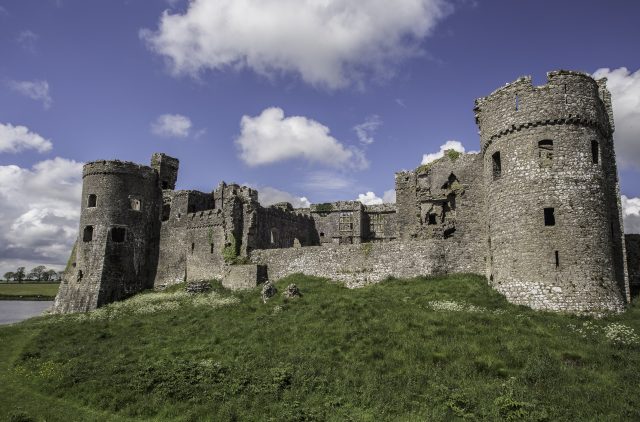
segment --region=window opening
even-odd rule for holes
[[[559,251],[556,250],[555,253],[555,267],[558,268],[559,268]]]
[[[111,231],[111,237],[113,242],[120,243],[125,241],[126,237],[126,229],[122,227],[113,227]]]
[[[540,162],[543,166],[551,166],[553,159],[553,152],[554,148],[553,141],[548,139],[546,140],[542,140],[538,142],[538,154]]]
[[[492,155],[493,175],[493,179],[495,180],[501,177],[501,159],[500,152],[496,152]]]
[[[166,181],[162,181],[162,187],[163,191],[164,189],[168,189],[168,182]]]
[[[96,207],[97,201],[97,196],[94,194],[89,194],[88,196],[87,207]]]
[[[93,237],[93,226],[87,226],[84,228],[83,235],[83,241],[86,242],[91,242]]]
[[[428,216],[428,225],[433,225],[437,224],[437,215],[434,213],[429,213]]]
[[[592,164],[598,164],[599,162],[599,144],[597,141],[593,140],[591,142]]]
[[[210,243],[210,254],[213,254],[214,252],[214,244],[212,243]]]
[[[320,237],[324,237],[325,236],[324,232],[320,232]]]
[[[193,253],[195,248],[195,243],[192,243],[191,246],[191,253]]]
[[[161,220],[164,221],[168,221],[170,217],[170,213],[171,207],[169,204],[164,204],[163,207],[162,212],[162,216]]]
[[[555,212],[554,208],[544,208],[544,220],[545,226],[554,226],[555,224]]]
[[[517,93],[515,96],[515,110],[518,111],[519,107],[519,96]]]

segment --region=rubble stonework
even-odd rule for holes
[[[118,161],[98,161],[85,164],[79,235],[54,306],[59,313],[91,310],[149,288],[160,288],[182,282],[219,279],[233,288],[249,288],[269,278],[273,280],[298,272],[340,280],[352,288],[388,278],[455,273],[485,273],[490,284],[512,302],[546,310],[577,312],[620,311],[630,299],[630,286],[638,290],[640,237],[623,235],[613,135],[614,129],[610,98],[604,80],[595,81],[589,75],[570,71],[549,72],[547,85],[533,86],[529,77],[519,79],[475,102],[476,121],[480,129],[481,153],[462,154],[449,150],[440,160],[395,175],[397,204],[365,205],[355,200],[312,205],[306,209],[294,209],[287,202],[264,208],[259,202],[257,190],[223,182],[210,193],[175,189],[179,166],[178,159],[154,153],[150,167]]]

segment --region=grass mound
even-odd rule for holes
[[[0,328],[0,379],[0,414],[47,420],[270,420],[274,421],[351,420],[640,420],[636,395],[640,382],[639,310],[635,307],[622,315],[600,319],[543,313],[508,304],[504,298],[488,287],[484,278],[468,275],[388,281],[353,291],[322,279],[298,275],[276,282],[279,294],[264,305],[257,290],[233,294],[218,287],[208,294],[191,296],[175,288],[167,292],[143,294],[85,315],[40,317],[14,326]],[[289,301],[280,294],[290,282],[297,284],[304,296]]]

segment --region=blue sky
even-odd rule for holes
[[[480,148],[472,111],[474,100],[523,75],[532,75],[535,84],[544,84],[547,71],[563,68],[608,76],[612,82],[621,182],[628,231],[640,231],[640,58],[638,54],[640,2],[611,1],[353,0],[200,0],[188,1],[146,0],[0,0],[0,200],[0,272],[21,263],[63,264],[75,235],[79,206],[79,175],[82,161],[117,158],[146,164],[153,152],[162,151],[181,159],[178,187],[210,191],[222,180],[257,186],[264,202],[285,199],[300,203],[343,199],[392,200],[393,172],[418,166],[426,154],[437,152],[446,141],[459,141],[469,152]]]

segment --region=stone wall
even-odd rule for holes
[[[635,298],[640,294],[640,234],[627,234],[625,237],[626,242],[627,264],[631,296]]]
[[[360,243],[363,239],[363,235],[364,223],[363,219],[364,213],[364,206],[358,201],[338,201],[333,203],[317,204],[311,205],[310,214],[314,221],[319,237],[321,243],[354,244]]]
[[[426,241],[401,241],[378,243],[365,243],[354,245],[329,244],[321,246],[298,248],[256,250],[251,253],[251,263],[268,265],[268,275],[270,280],[277,280],[291,274],[302,273],[345,282],[348,287],[356,287],[385,280],[388,276],[407,277],[452,273],[482,273],[484,268],[482,259],[464,253],[464,245],[456,240],[431,239]]]

